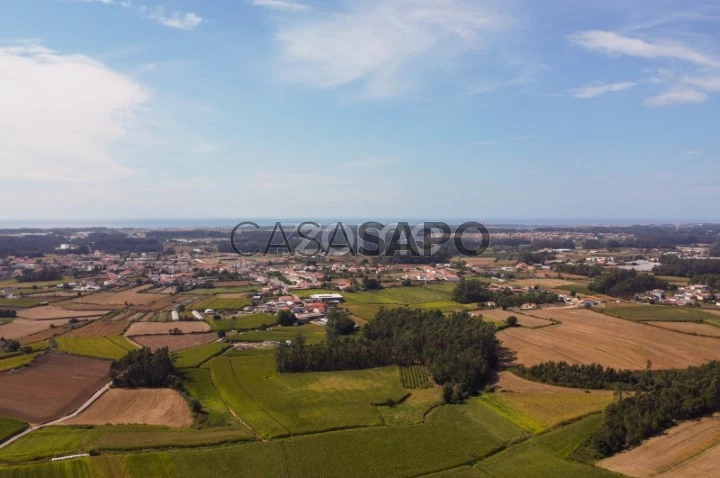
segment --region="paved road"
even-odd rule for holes
[[[56,425],[68,419],[75,417],[86,409],[106,392],[109,390],[112,382],[108,382],[75,411],[67,415],[45,423],[33,426],[18,434],[12,437],[6,441],[0,444],[0,449],[4,448],[22,437],[36,430],[49,426]]]

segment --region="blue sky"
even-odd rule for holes
[[[227,0],[0,0],[0,172],[5,198],[1,217],[8,220],[196,217],[200,218],[309,217],[530,219],[534,218],[719,221],[720,209],[720,0],[612,0],[601,2],[570,0],[375,0],[351,1]]]

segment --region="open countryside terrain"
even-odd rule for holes
[[[40,423],[63,415],[75,409],[92,395],[108,381],[109,362],[101,360],[51,353],[47,353],[37,358],[31,366],[17,370],[11,373],[0,373],[0,414],[20,418],[32,423]]]
[[[153,350],[164,347],[168,347],[171,352],[181,350],[215,341],[219,338],[216,332],[209,332],[207,333],[193,333],[174,335],[167,334],[165,335],[157,334],[151,335],[133,336],[132,341],[142,346],[147,347]]]
[[[99,317],[110,311],[108,310],[70,310],[52,305],[41,306],[20,310],[17,315],[18,317],[27,319],[36,320],[61,319]]]
[[[0,326],[0,337],[3,337],[7,339],[16,339],[43,331],[49,329],[54,326],[60,326],[68,323],[68,319],[50,320],[46,320],[38,321],[18,318],[13,320],[10,322]]]
[[[136,349],[135,345],[122,336],[119,335],[115,336],[100,337],[92,336],[68,337],[64,336],[56,338],[59,350],[71,354],[115,360],[122,358],[130,351]]]
[[[650,359],[654,368],[682,368],[693,365],[700,365],[712,360],[720,359],[720,349],[716,338],[693,336],[612,317],[585,309],[547,308],[531,312],[535,316],[556,320],[559,324],[538,329],[511,328],[500,331],[498,336],[502,343],[516,354],[516,362],[528,366],[551,360],[585,364],[598,363],[604,366],[622,369],[644,369]]]
[[[697,476],[711,476],[702,473],[720,468],[720,414],[698,420],[688,421],[670,429],[663,434],[649,439],[637,447],[598,462],[598,466],[629,476],[643,478],[654,476],[668,476],[690,478]]]
[[[162,335],[167,334],[172,329],[178,329],[183,333],[207,332],[211,330],[210,326],[204,322],[194,321],[190,322],[186,321],[174,321],[169,323],[155,322],[136,322],[130,325],[125,334],[127,336],[154,335]]]
[[[64,425],[142,424],[175,427],[188,426],[192,424],[192,418],[188,404],[177,391],[169,389],[111,389],[100,397],[97,401],[77,416],[63,422]]]

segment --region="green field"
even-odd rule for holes
[[[357,371],[278,374],[275,368],[274,351],[269,350],[264,353],[257,352],[245,356],[219,357],[211,361],[212,378],[222,399],[261,435],[268,437],[344,428],[379,425],[384,424],[381,415],[372,404],[385,402],[389,398],[398,401],[407,393],[402,387],[398,367],[388,367]]]
[[[277,318],[273,315],[261,313],[252,314],[237,316],[230,319],[221,319],[217,320],[211,319],[207,320],[208,324],[216,331],[223,330],[227,331],[234,330],[240,331],[257,329],[263,325],[271,326],[277,323]]]
[[[211,371],[204,368],[202,369],[191,369],[183,370],[183,374],[185,379],[186,390],[191,397],[200,401],[205,415],[202,424],[206,426],[219,426],[236,424],[237,420],[232,415],[227,406],[220,397],[212,380]]]
[[[177,368],[187,368],[198,367],[211,358],[222,353],[230,347],[228,344],[220,342],[213,342],[195,347],[172,353],[172,358],[173,362]]]
[[[116,360],[122,358],[130,351],[137,348],[123,336],[110,336],[108,337],[57,337],[56,341],[60,350],[67,353],[85,356]]]
[[[252,303],[248,298],[223,298],[211,297],[192,304],[190,308],[193,310],[204,310],[208,309],[219,310],[239,310]]]
[[[27,428],[28,424],[22,420],[10,417],[0,415],[0,443],[22,431]]]
[[[65,426],[60,425],[43,428],[26,435],[6,448],[0,449],[0,462],[16,463],[51,457],[89,452],[93,450],[118,451],[138,450],[152,448],[205,446],[249,440],[253,438],[250,432],[244,427],[238,426],[232,427],[210,428],[200,430],[190,429],[178,429],[141,425]]]
[[[237,286],[235,287],[226,287],[204,288],[194,289],[190,292],[193,294],[204,295],[218,294],[233,293],[246,293],[255,292],[259,290],[260,286]]]
[[[593,293],[586,285],[580,284],[570,284],[566,285],[562,285],[554,288],[557,289],[562,290],[570,292],[574,292],[577,294],[588,295],[592,295]]]
[[[0,372],[10,370],[24,366],[32,363],[39,354],[39,352],[36,352],[28,354],[13,355],[3,359],[0,359]]]
[[[541,435],[509,448],[474,465],[482,476],[505,477],[531,476],[535,478],[574,478],[579,476],[592,478],[617,477],[618,475],[572,459],[574,453],[594,432],[600,426],[603,416],[595,415],[554,431]]]
[[[294,340],[299,332],[304,336],[307,343],[317,343],[325,340],[325,330],[324,326],[312,324],[306,324],[300,326],[282,327],[278,326],[270,329],[247,332],[239,334],[232,334],[227,337],[232,341],[247,342],[255,342],[274,341],[283,342],[287,340]]]
[[[476,398],[471,398],[457,408],[461,411],[471,420],[484,427],[501,441],[508,443],[515,442],[531,436],[530,432],[494,412],[481,401]]]
[[[717,321],[718,316],[706,312],[700,309],[691,307],[668,306],[658,305],[616,306],[608,305],[606,308],[597,310],[616,317],[636,321],[659,321],[682,322],[706,322],[712,325],[712,321]]]
[[[10,299],[4,298],[0,298],[0,306],[5,307],[13,307],[24,308],[36,306],[43,302],[49,301],[45,298],[20,297],[22,298],[14,298]]]
[[[8,468],[0,468],[0,478],[93,478],[93,472],[88,458],[76,458],[78,459],[65,460],[57,462],[48,462],[35,465],[31,465]]]

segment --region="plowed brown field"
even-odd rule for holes
[[[160,348],[167,346],[171,352],[208,343],[218,339],[217,333],[212,332],[210,333],[189,334],[175,335],[149,335],[137,336],[131,337],[133,341],[143,346],[148,347],[154,350]]]
[[[68,414],[79,407],[109,380],[109,362],[101,360],[51,353],[39,356],[31,366],[0,374],[0,414],[20,418],[31,423],[41,423]]]
[[[205,322],[195,321],[191,322],[185,321],[172,321],[168,322],[137,322],[132,324],[128,329],[125,336],[152,335],[167,335],[170,329],[176,328],[180,329],[183,333],[202,332],[206,332],[211,330],[210,326]]]

